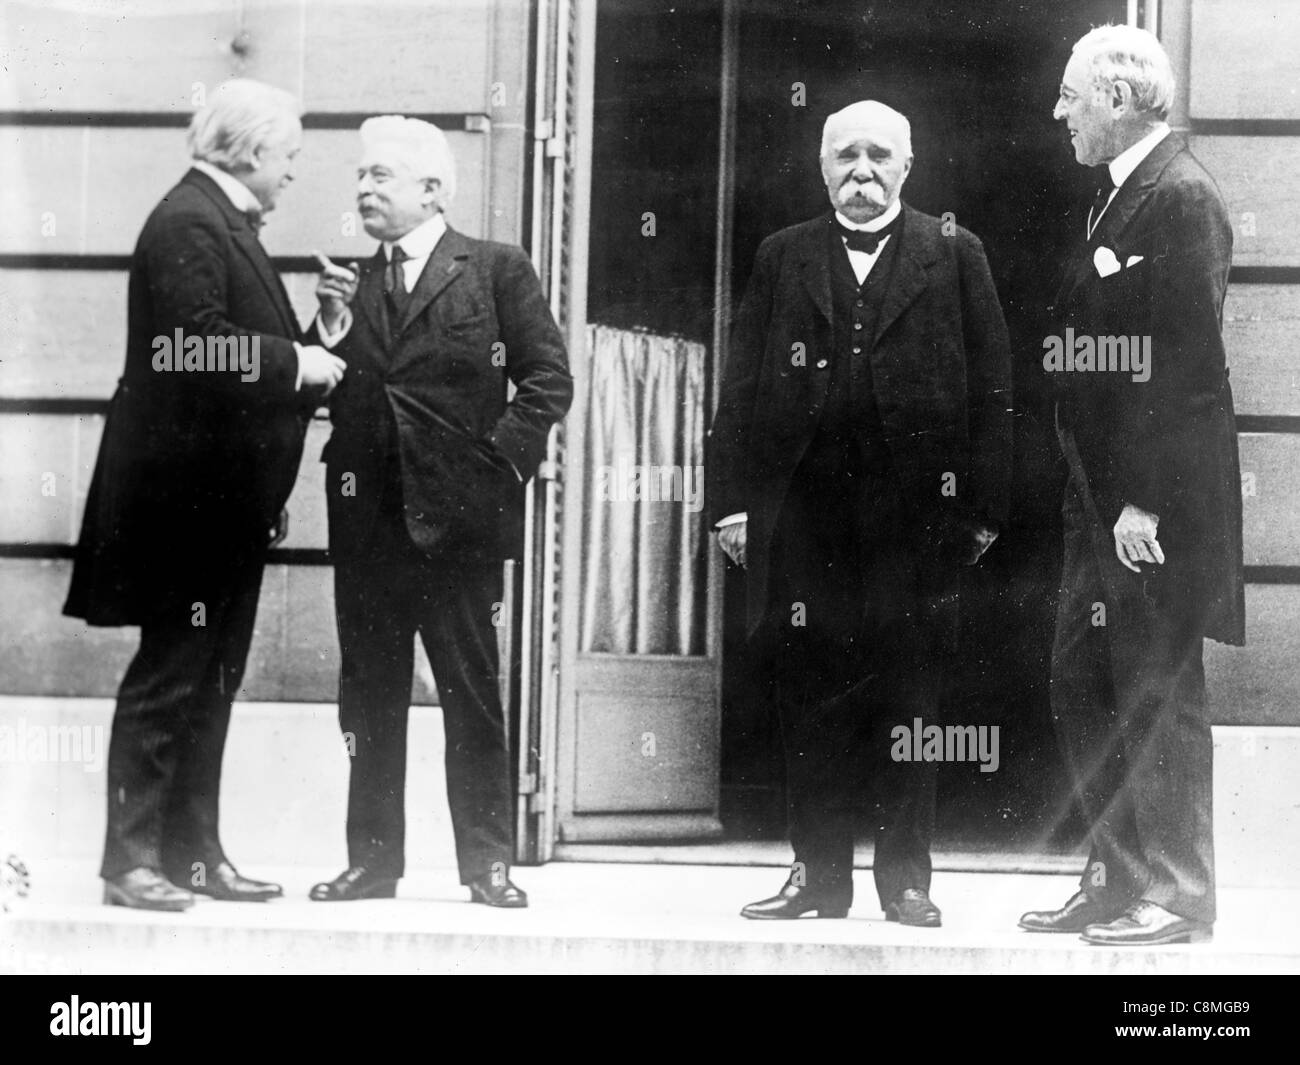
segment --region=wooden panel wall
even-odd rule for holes
[[[1183,99],[1193,150],[1217,180],[1228,203],[1234,226],[1234,268],[1226,307],[1224,327],[1241,438],[1247,595],[1247,648],[1210,647],[1206,671],[1217,721],[1228,724],[1300,724],[1300,461],[1300,240],[1300,73],[1300,7],[1291,0],[1165,0],[1162,17],[1183,46],[1175,52]]]

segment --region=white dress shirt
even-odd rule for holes
[[[1171,132],[1171,127],[1162,120],[1148,134],[1121,153],[1107,165],[1114,187],[1101,211],[1093,218],[1091,210],[1087,235],[1090,239],[1106,210],[1123,184],[1132,174],[1141,163]]]
[[[396,242],[383,241],[381,245],[386,262],[391,261],[393,245],[400,246],[407,257],[403,264],[403,282],[406,293],[413,290],[429,258],[447,230],[447,226],[444,215],[440,212],[414,228]],[[349,332],[352,321],[350,308],[344,307],[338,328],[334,333],[327,333],[323,322],[318,315],[317,322],[318,332],[325,347],[331,349]]]
[[[880,256],[885,246],[892,238],[892,234],[881,239],[874,253],[870,253],[848,249],[847,238],[840,236],[841,243],[846,249],[850,263],[859,285],[863,284]],[[856,223],[849,220],[838,211],[834,213],[838,223],[848,229],[866,232],[876,232],[886,227],[898,217],[901,212],[901,201],[896,200],[879,216],[866,223]],[[741,512],[724,517],[716,523],[715,528],[721,529],[726,526],[747,521],[747,512]]]
[[[874,254],[847,248],[847,239],[841,235],[841,242],[845,246],[850,262],[859,285],[863,284],[887,243],[892,239],[892,234],[881,239]],[[901,213],[901,201],[896,200],[879,216],[866,223],[853,223],[836,210],[835,216],[838,223],[848,229],[864,232],[877,232],[892,223]]]

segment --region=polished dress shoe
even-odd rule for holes
[[[907,888],[894,900],[885,907],[886,920],[910,926],[921,927],[941,927],[941,912],[929,897],[927,890],[919,888]]]
[[[351,866],[332,881],[319,883],[312,887],[308,896],[314,901],[352,901],[366,899],[395,898],[397,878],[374,873],[365,866]]]
[[[208,896],[221,901],[252,902],[263,902],[283,896],[283,888],[278,884],[254,880],[243,876],[227,861],[223,861],[205,871],[205,884],[189,884],[189,889],[196,894]]]
[[[851,895],[848,891],[797,885],[788,880],[777,895],[745,906],[740,912],[742,917],[755,920],[779,920],[798,919],[806,913],[815,913],[818,918],[840,919],[847,917],[851,902]]]
[[[161,911],[184,911],[194,904],[194,896],[188,891],[179,888],[156,870],[145,867],[137,867],[115,878],[105,880],[103,900],[106,905]]]
[[[1121,946],[1145,946],[1178,943],[1195,943],[1207,941],[1212,937],[1212,925],[1188,919],[1172,913],[1149,900],[1140,900],[1127,908],[1122,915],[1108,923],[1092,923],[1083,930],[1082,939],[1090,944]]]
[[[1107,923],[1122,915],[1129,904],[1123,899],[1096,899],[1081,890],[1069,899],[1062,908],[1052,911],[1031,911],[1023,914],[1018,923],[1019,927],[1027,931],[1041,933],[1080,933],[1089,925]]]
[[[468,881],[472,902],[499,908],[526,908],[528,904],[527,895],[506,877],[502,877],[498,874],[494,874]]]

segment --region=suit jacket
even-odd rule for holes
[[[1136,381],[1131,373],[1086,371],[1052,373],[1058,392],[1057,416],[1064,444],[1074,444],[1106,545],[1111,543],[1111,529],[1124,504],[1133,504],[1158,516],[1158,535],[1167,559],[1164,568],[1204,595],[1209,609],[1208,637],[1230,643],[1244,643],[1244,595],[1241,484],[1234,413],[1221,329],[1222,311],[1232,256],[1232,229],[1224,202],[1213,180],[1187,148],[1184,137],[1171,133],[1145,158],[1113,198],[1089,240],[1082,232],[1055,302],[1055,319],[1062,333],[1070,327],[1076,336],[1150,338],[1150,380]],[[1103,277],[1094,262],[1099,249],[1108,249],[1122,268]]]
[[[518,247],[471,239],[448,227],[411,292],[402,323],[391,323],[383,287],[384,251],[362,264],[351,329],[334,350],[349,364],[343,382],[330,398],[333,431],[322,456],[326,463],[331,555],[339,561],[361,554],[379,510],[384,479],[395,444],[407,531],[416,547],[431,558],[510,557],[521,551],[523,485],[543,460],[549,430],[566,412],[573,396],[564,343],[527,255]],[[508,382],[517,388],[507,402]]]
[[[89,492],[65,613],[102,625],[134,624],[219,584],[226,563],[258,555],[294,484],[313,396],[295,391],[298,359],[292,344],[301,334],[283,286],[249,221],[209,177],[191,169],[148,217],[133,254],[129,277],[127,350],[124,373],[112,398]],[[153,368],[162,338],[174,343],[177,329],[185,338],[225,338],[257,347],[257,380],[230,370],[166,371]]]
[[[960,226],[947,236],[939,220],[905,206],[895,265],[866,358],[885,439],[930,589],[952,604],[959,568],[957,562],[981,527],[998,527],[1007,514],[1011,468],[1010,358],[1007,331],[980,240]],[[750,282],[733,326],[731,346],[709,444],[710,519],[747,511],[748,621],[752,633],[767,610],[770,551],[777,518],[790,481],[817,430],[830,379],[833,339],[830,255],[840,253],[826,237],[831,213],[768,236],[759,248]],[[791,357],[802,344],[805,358]]]

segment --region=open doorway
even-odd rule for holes
[[[709,346],[743,294],[756,248],[764,236],[826,209],[816,156],[825,115],[857,99],[878,98],[910,116],[916,158],[903,199],[928,214],[950,213],[984,242],[1012,336],[1016,370],[1016,462],[1012,523],[965,589],[960,669],[952,684],[953,715],[1001,728],[999,771],[981,774],[976,765],[948,765],[941,774],[936,851],[1021,855],[1070,853],[1081,841],[1050,721],[1047,680],[1059,563],[1059,501],[1062,476],[1046,398],[1037,389],[1043,318],[1064,246],[1066,212],[1085,192],[1086,174],[1075,165],[1050,112],[1070,44],[1094,24],[1124,20],[1124,3],[1108,0],[1052,5],[1016,0],[845,3],[832,0],[746,0],[724,8],[723,0],[601,0],[597,13],[588,320],[613,329],[689,341],[702,347],[704,402],[710,415],[719,359]],[[743,573],[728,568],[721,583],[721,697],[713,748],[698,726],[688,741],[716,769],[715,829],[681,835],[720,837],[734,856],[737,844],[779,844],[786,832],[780,743],[763,664],[748,657],[742,637]],[[701,608],[709,610],[707,555],[715,550],[705,533],[688,544]],[[659,832],[586,837],[613,843],[666,836]],[[618,743],[626,745],[647,734],[633,722]],[[666,771],[664,795],[674,791],[676,778]],[[653,215],[653,237],[643,232],[647,211]],[[700,766],[681,776],[700,785]]]

